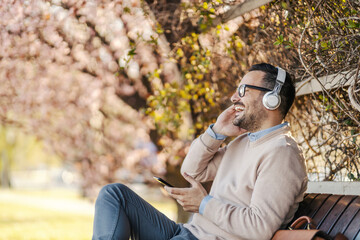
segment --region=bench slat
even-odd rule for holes
[[[348,226],[344,233],[349,239],[355,239],[355,238],[359,231],[360,227],[360,212],[358,208],[357,213],[354,217],[351,222]],[[360,204],[359,202],[359,206],[360,208]]]
[[[335,235],[339,232],[344,233],[348,226],[352,221],[356,214],[357,214],[360,207],[360,198],[358,197],[356,197],[348,206],[339,219],[335,224],[333,228],[330,232],[329,234],[331,235]],[[349,238],[345,233],[344,235],[346,236],[350,239],[352,239],[353,238]],[[355,219],[355,221],[359,221],[359,219]]]
[[[334,222],[335,219],[336,221],[336,216],[330,215],[329,214],[331,211],[337,204],[339,200],[342,196],[340,195],[332,195],[330,196],[329,196],[316,213],[313,217],[314,222],[317,224],[317,229],[320,229],[322,224],[326,222]]]
[[[322,230],[332,236],[334,236],[338,233],[342,233],[350,240],[360,240],[360,196],[349,195],[318,194],[314,193],[305,195],[304,200],[299,204],[299,208],[295,215],[294,219],[305,215],[311,217],[317,225],[316,228]]]
[[[304,196],[304,200],[299,204],[299,208],[297,212],[295,214],[294,219],[290,222],[292,222],[301,216],[307,215],[308,206],[307,208],[307,206],[311,205],[311,204],[313,201],[319,194],[307,194]]]
[[[308,212],[309,213],[305,214],[313,219],[315,215],[319,210],[320,208],[331,195],[332,194],[319,194],[313,201],[311,204],[308,208]]]
[[[322,222],[318,228],[328,233],[332,230],[334,226],[344,212],[348,205],[352,202],[355,197],[356,196],[348,195],[346,196],[342,196],[342,197],[328,215],[330,216],[331,214],[332,218],[333,219],[326,219]]]
[[[360,240],[360,229],[355,239],[353,240]]]

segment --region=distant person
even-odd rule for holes
[[[192,185],[188,188],[178,188],[164,187],[168,192],[186,211],[194,213],[192,220],[185,224],[177,224],[158,211],[128,188],[121,184],[111,184],[104,187],[100,192],[96,202],[93,239],[134,239],[148,240],[183,239],[225,240],[240,239],[269,240],[277,229],[288,224],[293,217],[303,197],[307,184],[307,176],[302,152],[290,134],[289,124],[283,121],[294,100],[295,89],[290,77],[283,69],[264,63],[252,66],[247,74],[243,77],[237,90],[231,97],[232,105],[219,115],[215,124],[211,125],[201,136],[194,140],[182,165],[181,172],[185,179]],[[200,182],[214,181],[208,194]],[[237,137],[224,147],[220,147],[226,137]]]

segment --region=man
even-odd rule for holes
[[[233,105],[220,114],[215,124],[211,125],[204,134],[194,140],[183,163],[181,171],[185,179],[191,183],[191,188],[179,188],[165,187],[169,194],[181,204],[185,211],[194,212],[192,220],[185,224],[177,224],[167,218],[123,185],[115,184],[105,186],[101,191],[96,203],[93,239],[129,239],[130,234],[135,239],[227,239],[244,239],[269,240],[277,229],[287,224],[291,220],[306,189],[307,183],[306,170],[302,154],[297,145],[290,135],[288,123],[282,123],[285,116],[294,101],[295,89],[290,77],[284,70],[265,63],[252,66],[249,72],[243,77],[237,90],[231,97]],[[214,181],[208,194],[199,182]],[[237,137],[225,147],[220,147],[226,137]]]

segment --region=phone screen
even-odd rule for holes
[[[153,178],[163,185],[166,186],[172,187],[174,186],[170,184],[161,178],[157,177],[154,176]]]

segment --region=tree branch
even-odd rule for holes
[[[232,6],[228,11],[223,14],[220,15],[213,20],[213,26],[217,26],[218,24],[227,22],[233,19],[262,6],[272,1],[273,0],[246,0],[245,2]]]

